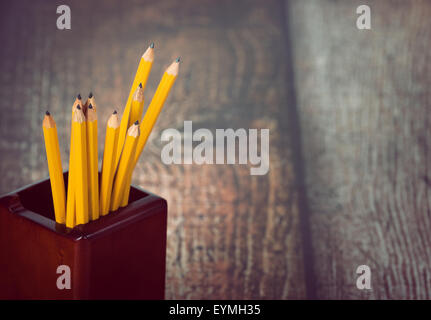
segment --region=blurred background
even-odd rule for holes
[[[0,38],[0,194],[5,193],[48,176],[41,124],[45,110],[49,109],[57,123],[64,170],[68,167],[71,106],[78,92],[85,98],[91,90],[97,101],[99,121],[99,157],[101,161],[107,118],[115,107],[121,114],[141,55],[151,42],[155,41],[155,60],[145,92],[147,106],[166,67],[179,55],[182,59],[180,73],[134,173],[133,183],[166,199],[169,205],[166,292],[167,299],[425,299],[431,297],[431,194],[431,159],[428,153],[431,142],[428,109],[431,99],[430,45],[431,39],[431,1],[336,1],[332,0],[190,1],[62,1],[71,8],[71,30],[57,30],[57,1],[1,1]],[[183,120],[193,120],[193,128],[270,128],[270,172],[264,176],[250,176],[248,165],[164,165],[160,158],[161,147],[160,134],[167,127],[183,131]],[[371,6],[372,30],[358,30],[356,9],[361,3]],[[356,268],[364,264],[371,268],[371,290],[358,290]]]

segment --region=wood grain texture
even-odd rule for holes
[[[318,298],[405,299],[431,299],[431,263],[430,160],[429,151],[431,144],[429,107],[431,100],[431,54],[429,48],[431,37],[431,1],[371,1],[372,31],[359,31],[356,27],[356,8],[360,3],[356,1],[320,1],[291,1],[288,9],[289,25],[293,40],[295,83],[302,138],[307,196],[309,205],[316,278],[316,293]],[[356,290],[356,267],[363,264],[370,266],[372,273],[372,291]]]
[[[287,74],[284,4],[280,1],[199,1],[155,1],[68,1],[72,11],[72,31],[56,30],[56,1],[25,1],[2,3],[0,38],[3,45],[0,54],[0,109],[2,113],[0,120],[0,193],[7,192],[48,175],[42,136],[41,122],[45,109],[49,109],[57,122],[63,162],[66,169],[69,149],[70,109],[75,95],[79,92],[84,96],[91,90],[97,100],[99,119],[99,158],[105,134],[102,129],[114,107],[121,112],[140,56],[152,40],[156,45],[156,56],[145,94],[147,106],[165,67],[178,56],[182,56],[180,75],[150,138],[135,172],[133,182],[167,199],[169,207],[166,298],[189,299],[208,298],[306,298],[301,228],[289,120],[289,78]],[[270,172],[265,176],[250,176],[249,166],[231,165],[163,165],[160,158],[160,132],[168,127],[182,129],[184,120],[192,120],[194,128],[256,128],[270,128]]]

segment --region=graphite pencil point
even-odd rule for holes
[[[150,48],[154,48],[154,43],[153,41],[150,45]]]
[[[51,114],[49,113],[51,112],[47,111],[44,113],[48,116]]]
[[[176,60],[177,64],[178,63],[180,62],[180,58],[179,56]]]
[[[81,95],[79,94],[78,93],[77,97],[80,101],[81,99]]]
[[[92,98],[93,97],[93,93],[91,91],[89,94],[89,98]]]

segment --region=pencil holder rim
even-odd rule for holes
[[[35,189],[39,187],[43,184],[49,184],[49,176],[32,184],[28,184],[13,191],[0,196],[0,205],[7,211],[31,222],[52,232],[75,241],[99,237],[107,234],[118,227],[125,227],[134,222],[148,217],[157,212],[160,207],[166,207],[167,213],[167,201],[159,196],[147,191],[136,185],[131,185],[131,194],[140,194],[136,200],[132,201],[126,206],[99,218],[86,224],[77,225],[73,228],[69,228],[62,224],[56,223],[54,219],[50,218],[27,207],[22,203],[20,193],[26,192],[30,189]],[[64,175],[67,175],[68,171],[64,171]]]

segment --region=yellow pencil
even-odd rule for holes
[[[152,43],[142,56],[131,88],[129,94],[124,110],[121,120],[119,136],[118,144],[115,163],[118,164],[119,162],[125,139],[126,139],[126,133],[129,127],[129,123],[131,104],[133,95],[135,91],[139,84],[142,84],[142,89],[146,89],[145,88],[149,74],[150,73],[154,58],[154,43]]]
[[[74,168],[73,166],[75,162],[73,159],[74,157],[72,126],[74,114],[77,107],[82,105],[82,99],[80,94],[78,94],[72,106],[71,127],[70,153],[69,158],[68,186],[67,192],[66,215],[66,227],[73,228],[76,224],[76,200],[75,187],[74,176],[75,176],[74,172]]]
[[[91,104],[94,110],[97,112],[97,107],[96,102],[94,96],[92,92],[90,92],[88,98],[83,106],[83,108],[82,109],[84,114],[87,118],[88,108],[90,104]]]
[[[118,143],[119,125],[120,125],[117,113],[115,110],[114,112],[110,117],[107,124],[105,142],[103,157],[101,178],[99,211],[101,216],[108,214],[109,210],[112,191],[112,187],[115,170],[115,160],[117,144]]]
[[[144,101],[144,92],[141,82],[135,91],[133,96],[132,101],[129,120],[128,127],[132,125],[137,121],[141,121],[143,111]]]
[[[126,206],[128,202],[133,171],[147,141],[147,140],[158,117],[166,99],[178,75],[180,58],[177,58],[166,70],[159,84],[157,89],[140,125],[141,133],[138,142],[132,168],[123,192],[121,204],[122,207]]]
[[[75,153],[73,161],[75,161],[73,165],[75,170],[76,175],[74,175],[76,202],[76,225],[83,224],[89,222],[88,211],[88,184],[87,167],[86,126],[85,117],[80,106],[77,106],[72,121],[72,131],[74,148],[73,152]]]
[[[114,181],[113,191],[111,205],[111,211],[115,211],[119,208],[122,198],[124,190],[129,174],[132,169],[132,165],[135,155],[136,147],[140,132],[139,127],[139,122],[137,121],[128,130],[123,152],[122,153]]]
[[[72,118],[73,120],[73,115],[75,110],[76,110],[77,105],[82,106],[82,99],[80,94],[78,94],[73,104],[72,109]]]
[[[52,194],[56,222],[63,224],[66,222],[65,202],[65,190],[59,145],[56,124],[54,120],[47,110],[43,122],[43,129],[49,172]]]
[[[88,178],[89,200],[89,220],[95,220],[99,218],[99,196],[98,173],[98,149],[97,126],[97,114],[91,103],[90,103],[87,110],[87,126],[88,170]]]
[[[70,150],[69,159],[68,185],[67,196],[66,219],[66,226],[70,228],[75,227],[76,223],[76,205],[74,175],[75,177],[74,166],[74,156],[75,154],[74,149],[73,130],[72,126],[71,131]]]

